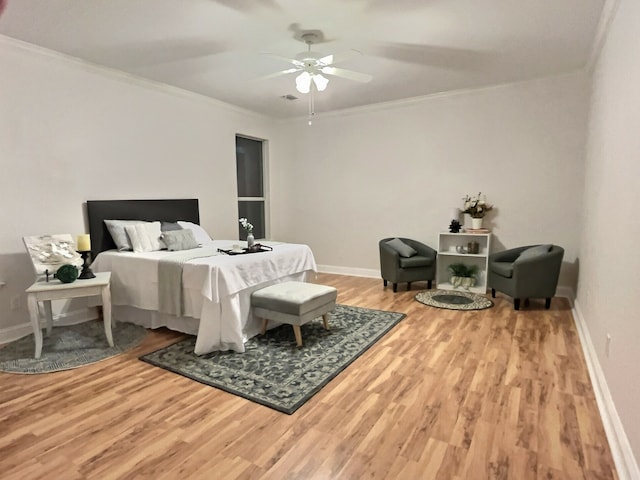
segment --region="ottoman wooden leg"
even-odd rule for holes
[[[326,330],[329,330],[329,326],[328,322],[329,318],[329,314],[327,313],[322,316],[323,320],[323,325]]]
[[[268,324],[268,319],[264,318],[263,317],[262,328],[261,334],[264,335],[266,332]]]
[[[293,325],[294,332],[296,340],[297,345],[298,347],[302,346],[302,338],[300,325]]]

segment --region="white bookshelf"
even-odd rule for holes
[[[450,274],[448,270],[448,266],[455,263],[462,263],[478,266],[478,273],[475,286],[471,287],[469,291],[474,293],[485,294],[487,289],[488,260],[491,244],[491,233],[457,233],[441,232],[439,235],[436,280],[437,288],[445,290],[454,290],[454,288],[450,281]],[[461,253],[457,250],[457,246],[467,248],[470,242],[477,242],[479,246],[478,254],[465,253]],[[463,287],[455,288],[455,290],[467,291]]]

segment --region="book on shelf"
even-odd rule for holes
[[[490,229],[484,228],[477,229],[469,228],[465,228],[465,233],[476,234],[486,234],[490,233]]]

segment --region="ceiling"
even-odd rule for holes
[[[278,118],[304,116],[308,110],[307,96],[295,90],[295,73],[268,79],[260,78],[292,66],[267,54],[290,57],[307,50],[307,45],[297,39],[304,30],[321,30],[324,41],[312,46],[312,50],[323,54],[353,52],[352,56],[337,66],[372,75],[373,80],[366,84],[331,76],[327,89],[315,95],[315,110],[319,113],[448,91],[487,86],[550,76],[581,69],[589,62],[605,0],[197,0],[8,0],[0,21],[1,34],[114,69],[191,91]],[[281,98],[288,93],[300,98],[292,101]]]

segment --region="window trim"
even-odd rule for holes
[[[262,180],[263,194],[265,196],[259,197],[241,197],[236,195],[236,207],[240,202],[257,201],[262,201],[264,208],[264,238],[260,239],[266,239],[270,237],[271,230],[270,199],[270,180],[269,157],[268,153],[269,149],[269,140],[262,138],[244,134],[236,133],[234,139],[234,145],[237,145],[237,139],[240,138],[256,141],[261,143],[262,147],[262,170],[263,176]],[[237,190],[238,179],[236,176],[236,192]],[[236,170],[237,168],[237,151],[236,153]],[[236,214],[239,214],[238,209]]]

